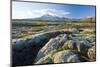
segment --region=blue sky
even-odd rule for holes
[[[95,6],[89,6],[75,5],[69,5],[65,4],[67,5],[61,4],[54,4],[42,3],[28,2],[14,2],[16,1],[12,2],[12,19],[19,19],[30,18],[34,18],[42,16],[46,14],[48,14],[54,16],[64,17],[75,18],[82,18],[86,17],[95,16]]]

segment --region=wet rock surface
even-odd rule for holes
[[[24,40],[21,40],[14,43],[12,43],[12,58],[13,56],[12,61],[14,66],[26,65],[39,64],[44,64],[57,63],[61,63],[76,62],[91,61],[95,61],[95,35],[90,35],[82,33],[80,33],[80,30],[75,29],[74,32],[62,31],[64,32],[60,31],[52,32],[40,34],[38,35],[34,35],[32,38]]]

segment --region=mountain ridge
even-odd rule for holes
[[[14,20],[25,21],[23,20],[28,21],[48,21],[53,22],[54,21],[60,22],[64,21],[62,22],[68,21],[66,22],[71,21],[91,21],[95,22],[96,21],[96,17],[94,16],[82,18],[72,18],[66,17],[54,16],[48,14],[44,15],[43,15],[37,18],[30,18],[24,19],[26,18],[22,19],[11,19]]]

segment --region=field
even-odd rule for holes
[[[46,64],[57,63],[80,62],[86,62],[95,61],[96,56],[95,51],[96,44],[95,46],[96,38],[96,28],[95,30],[96,23],[94,22],[87,22],[89,21],[81,22],[56,22],[38,21],[20,21],[14,20],[16,21],[12,21],[12,37],[13,57],[13,65],[17,66],[22,65],[40,64]],[[67,58],[65,57],[67,56]],[[66,58],[66,61],[65,59]]]
[[[86,22],[82,23],[78,22],[45,22],[43,21],[39,22],[41,21],[36,21],[30,22],[28,21],[24,23],[22,23],[22,21],[17,22],[19,21],[15,22],[16,21],[12,22],[12,39],[15,39],[27,37],[28,35],[32,35],[46,32],[60,30],[65,30],[66,31],[76,29],[85,30],[83,31],[88,30],[88,31],[91,30],[89,31],[93,30],[95,34],[95,23],[88,22],[90,23]]]

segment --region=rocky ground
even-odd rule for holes
[[[12,43],[12,60],[13,66],[24,65],[41,64],[45,64],[62,63],[68,63],[85,62],[94,61],[96,60],[96,56],[95,52],[96,54],[95,48],[96,46],[95,41],[96,43],[95,35],[95,31],[93,30],[87,30],[81,29],[83,30],[75,29],[71,30],[73,31],[57,31],[45,33],[39,34],[34,35],[32,38],[27,38],[26,40],[22,40],[15,42]]]

